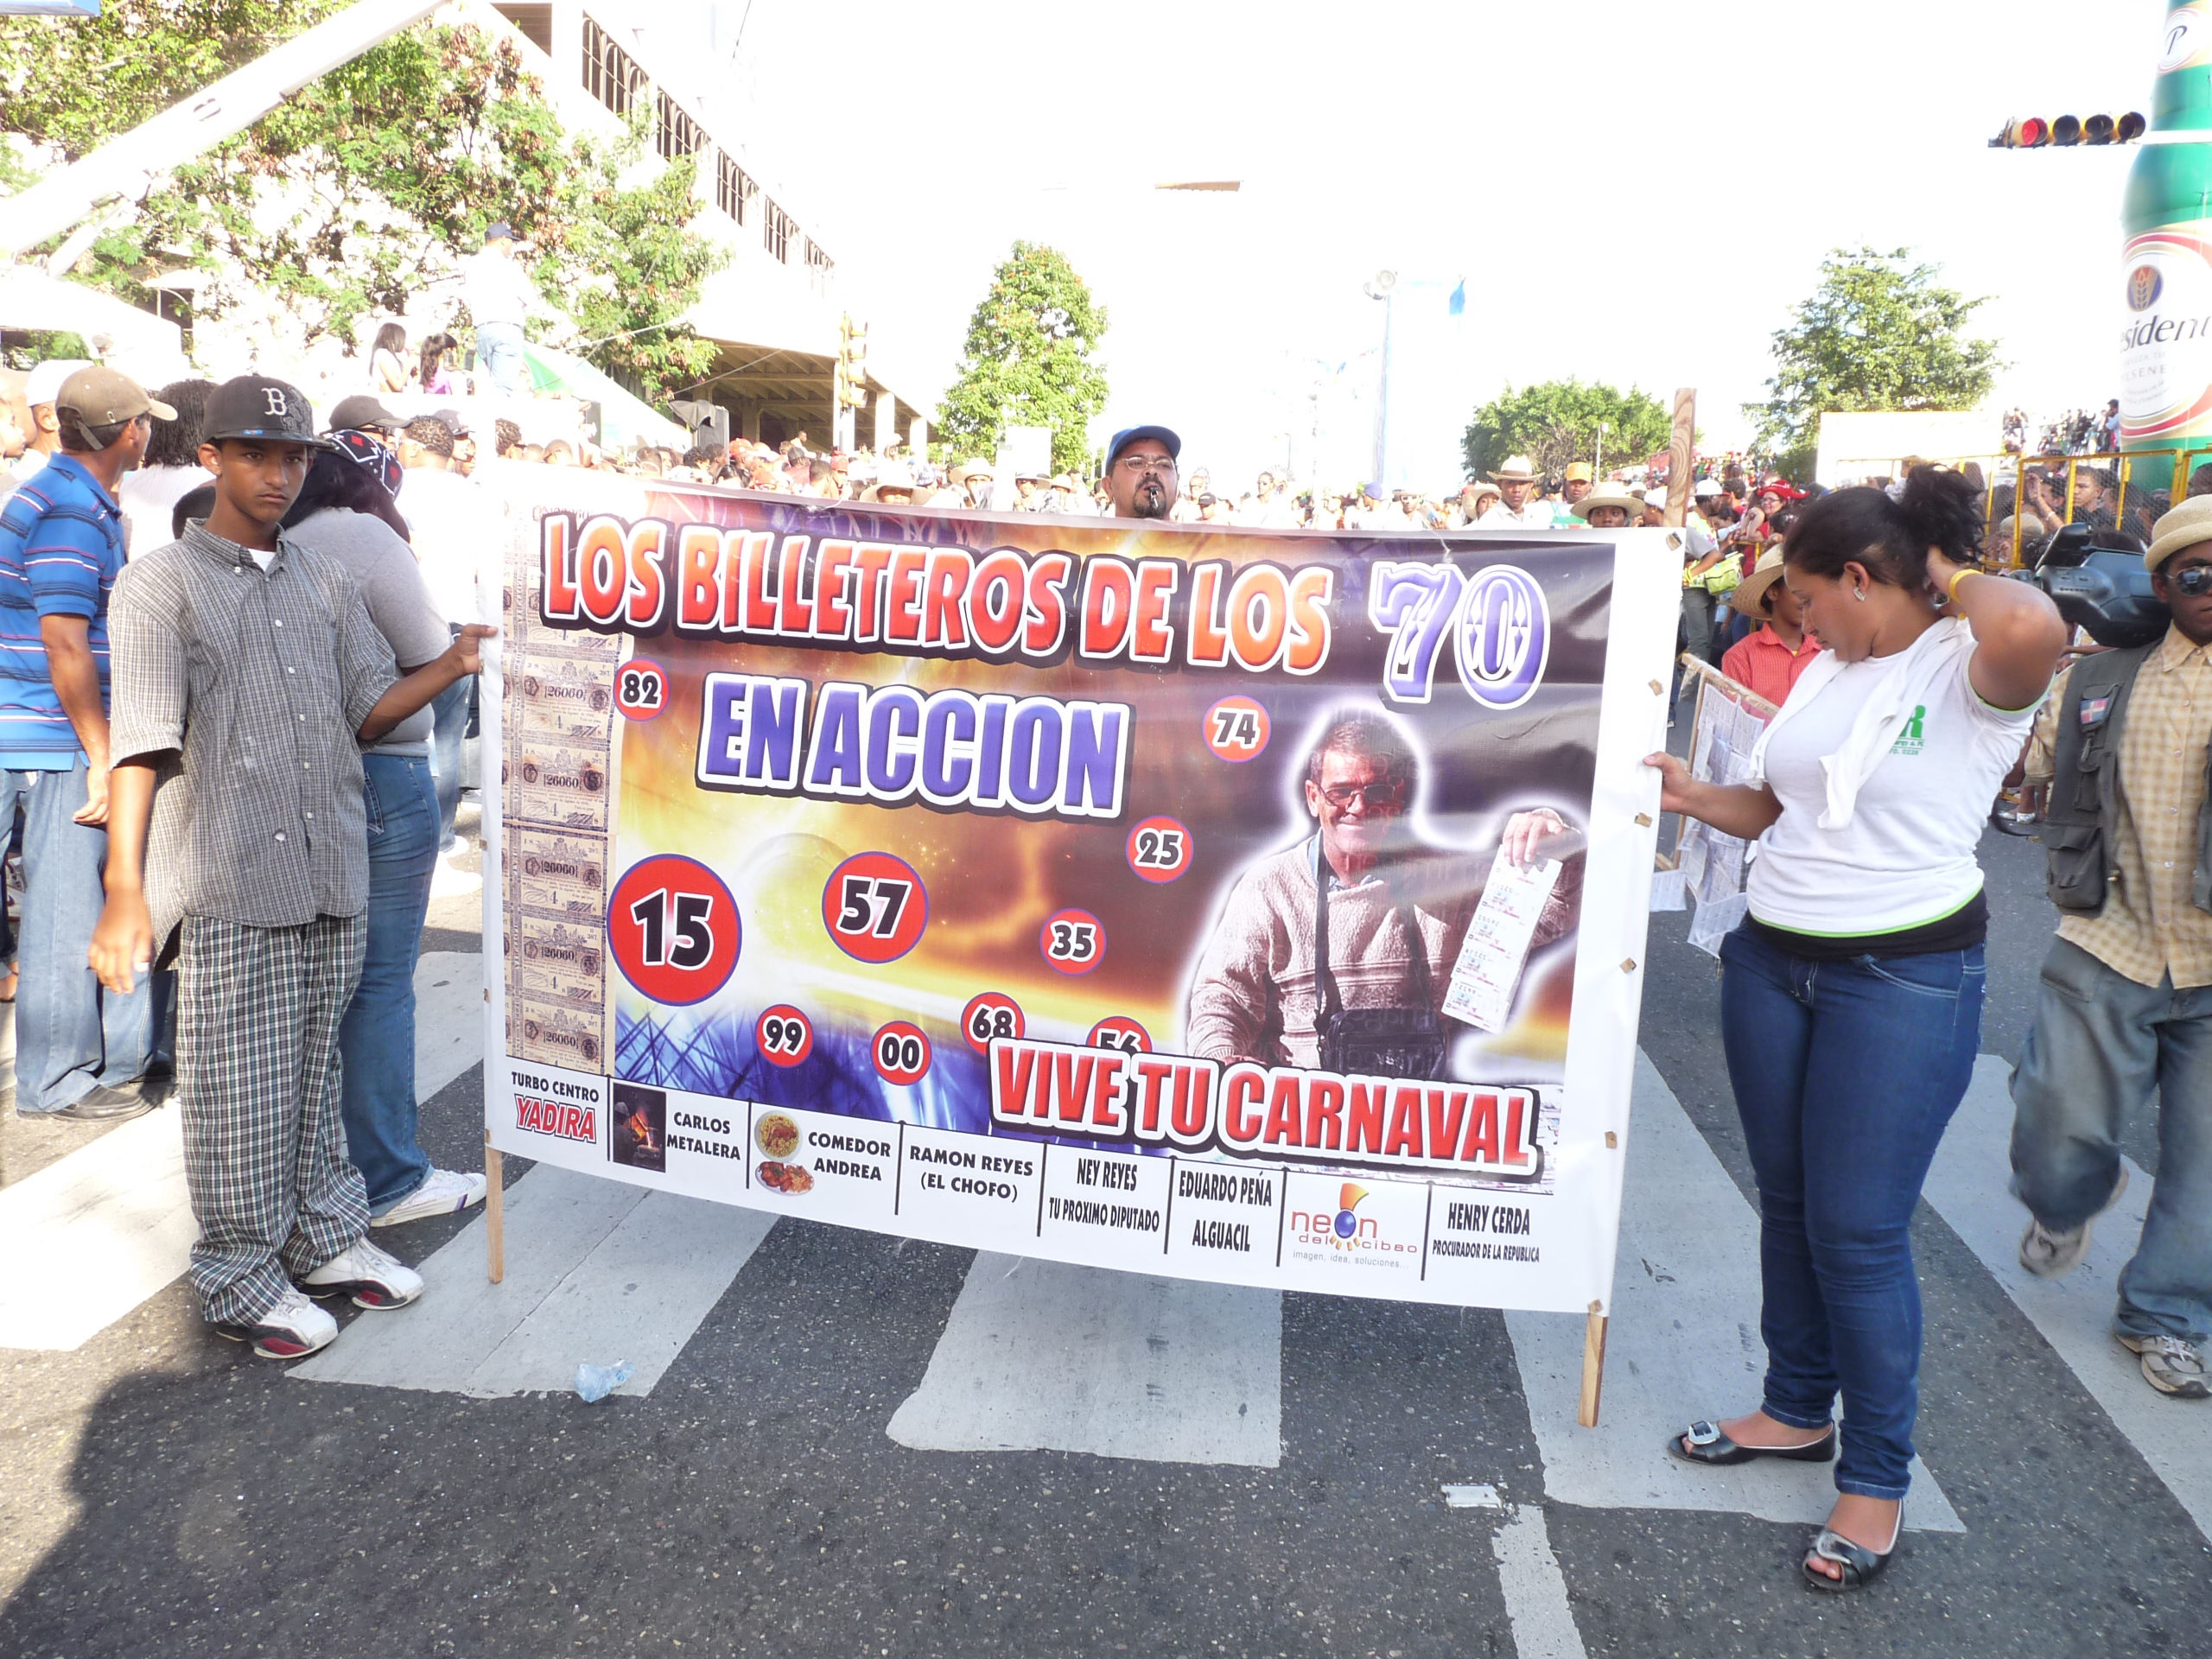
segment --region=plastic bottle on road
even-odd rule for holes
[[[589,1363],[580,1363],[575,1373],[575,1391],[586,1403],[597,1403],[632,1377],[633,1369],[630,1362],[622,1360],[611,1366],[596,1365]]]

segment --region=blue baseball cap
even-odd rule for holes
[[[1122,429],[1115,434],[1109,445],[1105,464],[1109,470],[1113,467],[1124,449],[1138,441],[1147,439],[1157,441],[1166,449],[1173,459],[1179,461],[1180,437],[1171,429],[1160,425],[1142,425]]]

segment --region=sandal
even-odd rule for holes
[[[1747,1446],[1734,1441],[1713,1422],[1701,1420],[1690,1424],[1686,1432],[1669,1436],[1665,1449],[1678,1460],[1701,1465],[1736,1465],[1762,1459],[1824,1463],[1834,1460],[1837,1452],[1837,1432],[1833,1423],[1819,1439],[1801,1446],[1786,1447]]]
[[[1809,1554],[1838,1565],[1841,1576],[1832,1579],[1807,1562],[1801,1562],[1801,1569],[1808,1586],[1822,1592],[1840,1592],[1863,1588],[1880,1574],[1898,1553],[1902,1537],[1903,1505],[1901,1502],[1890,1548],[1878,1554],[1829,1529],[1822,1529],[1815,1537]]]

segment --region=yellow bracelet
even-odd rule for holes
[[[1956,603],[1959,584],[1967,577],[1984,575],[1982,571],[1974,568],[1966,568],[1955,572],[1948,586],[1948,596],[1951,602]]]

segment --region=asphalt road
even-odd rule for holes
[[[1959,1236],[1924,1205],[1916,1230],[1929,1331],[1919,1443],[1967,1530],[1910,1535],[1902,1561],[1867,1594],[1816,1598],[1797,1582],[1808,1528],[1724,1512],[1580,1506],[1552,1500],[1503,1316],[1289,1294],[1281,1302],[1281,1464],[1269,1467],[1171,1463],[1052,1451],[920,1452],[894,1442],[885,1426],[922,1382],[968,1273],[972,1253],[782,1219],[749,1258],[649,1395],[589,1405],[560,1392],[498,1398],[306,1382],[204,1332],[179,1281],[70,1352],[0,1351],[0,1655],[550,1654],[1003,1655],[1555,1656],[2191,1655],[2212,1647],[2212,1554],[2189,1512]],[[1643,1045],[1723,1166],[1748,1195],[1748,1173],[1717,1044],[1717,975],[1675,915],[1654,917]],[[2048,923],[2035,844],[1993,839],[1986,852],[1994,915],[1985,1049],[2011,1057],[2026,1027]],[[480,1145],[480,1071],[468,1071],[428,1103],[424,1138],[439,1160],[474,1167]],[[1539,1532],[1565,1589],[1564,1629],[1498,1563]],[[0,1135],[0,1173],[10,1185],[71,1148],[11,1128]],[[461,1229],[458,1217],[377,1235],[418,1262]],[[1503,1509],[1447,1509],[1440,1483],[1493,1483]],[[469,948],[468,901],[440,905],[438,948]],[[1683,1417],[1739,1409],[1748,1400],[1682,1400]],[[2172,1404],[2201,1436],[2212,1438],[2212,1408]],[[2156,1145],[2139,1125],[2129,1151],[2153,1170]]]

